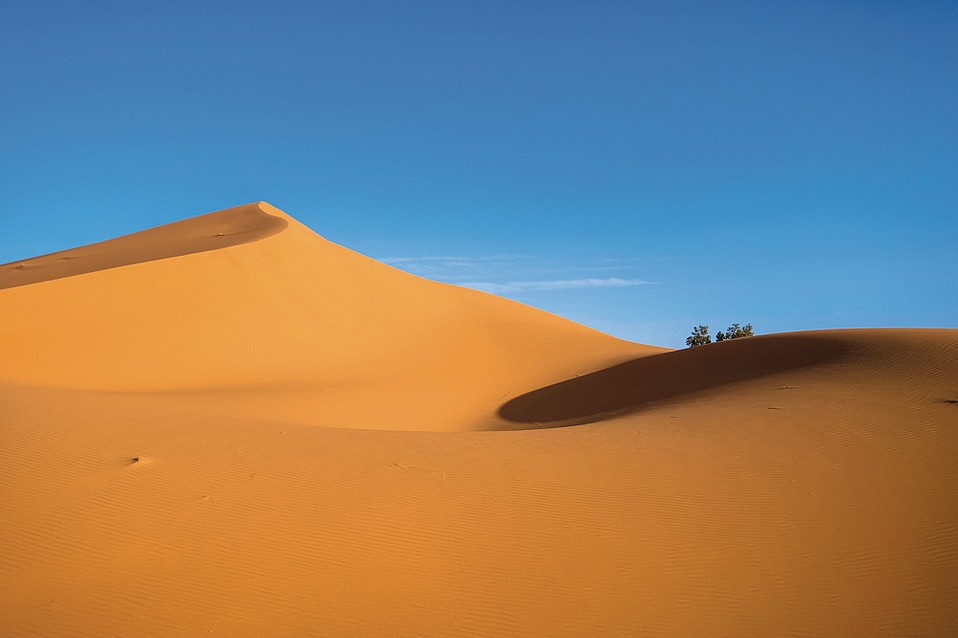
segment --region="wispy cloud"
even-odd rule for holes
[[[640,279],[605,278],[585,278],[583,279],[563,279],[532,281],[513,281],[504,283],[484,282],[464,282],[459,285],[495,294],[522,293],[520,292],[565,290],[591,288],[628,287],[627,286],[647,285],[654,282]]]
[[[508,263],[528,259],[523,255],[489,255],[487,256],[433,256],[411,257],[389,257],[381,258],[378,260],[391,265],[410,265],[432,263],[436,263],[451,264],[461,266],[466,266],[489,263]]]
[[[378,260],[388,264],[405,264],[427,262],[461,261],[467,261],[469,258],[456,256],[427,256],[423,257],[389,257],[381,258]]]
[[[646,279],[635,278],[636,268],[631,259],[604,258],[586,263],[573,260],[542,259],[520,254],[495,254],[491,255],[458,255],[405,257],[401,256],[381,258],[381,261],[420,276],[500,295],[507,295],[551,291],[569,291],[600,288],[616,288],[645,285],[655,283]]]
[[[501,279],[509,272],[514,278],[517,272],[528,272],[530,265],[530,257],[523,255],[496,254],[492,255],[468,256],[455,255],[404,257],[400,256],[380,258],[379,261],[423,277],[452,283],[467,280]]]

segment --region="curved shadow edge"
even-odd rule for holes
[[[758,336],[643,357],[535,390],[510,400],[498,408],[498,416],[507,422],[516,424],[516,429],[559,427],[598,422],[642,411],[652,405],[723,386],[826,363],[842,358],[853,347],[852,343],[831,337],[796,334]]]

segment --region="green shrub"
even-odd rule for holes
[[[716,341],[722,341],[746,337],[754,336],[753,328],[751,324],[746,324],[744,327],[736,322],[725,331],[719,331],[716,335]],[[708,344],[712,342],[708,326],[703,324],[698,326],[693,327],[691,336],[686,338],[686,344],[690,347],[694,347]]]
[[[716,334],[716,340],[721,341],[753,336],[754,336],[753,328],[751,324],[747,324],[743,327],[736,323],[735,323],[724,332],[720,331]]]
[[[691,336],[687,337],[686,342],[687,346],[692,347],[704,345],[711,343],[711,338],[708,333],[709,329],[707,325],[700,325],[693,328]]]

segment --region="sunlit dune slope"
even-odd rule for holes
[[[325,426],[403,429],[474,429],[494,426],[496,407],[504,398],[657,349],[629,344],[552,315],[490,295],[417,278],[327,241],[275,208],[261,202],[221,211],[97,244],[0,266],[2,295],[0,380],[65,388],[133,392],[202,392],[215,411],[261,412]]]
[[[26,636],[409,636],[502,638],[544,636],[958,636],[958,330],[830,330],[768,335],[674,351],[627,343],[520,304],[405,274],[328,242],[265,203],[210,214],[114,240],[0,267],[0,636]]]

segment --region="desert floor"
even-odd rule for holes
[[[0,266],[0,634],[7,636],[766,636],[933,636],[958,634],[958,330],[837,330],[766,335],[677,351],[624,342],[540,311],[490,295],[417,278],[330,243],[268,204],[258,203],[218,212],[96,244]]]

